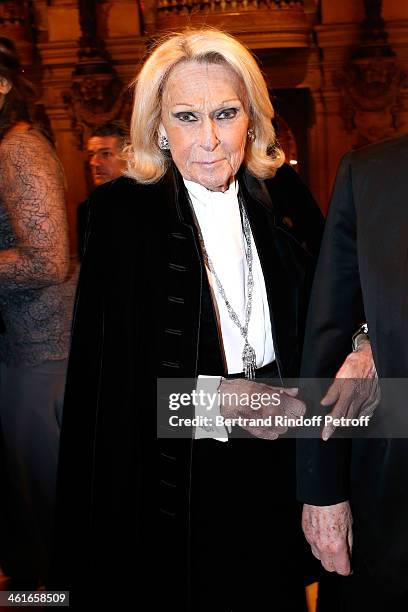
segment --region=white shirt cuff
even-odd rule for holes
[[[200,421],[206,420],[209,425],[201,426],[196,426],[195,431],[194,438],[197,439],[211,438],[223,442],[228,442],[228,433],[225,426],[217,424],[217,418],[221,418],[218,391],[223,376],[214,376],[198,375],[196,390],[197,395],[200,399],[195,406],[195,417],[205,417]]]

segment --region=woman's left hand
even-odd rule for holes
[[[275,417],[299,418],[305,414],[306,408],[305,404],[296,398],[298,390],[294,388],[288,389],[271,386],[246,379],[225,379],[221,384],[219,390],[221,397],[220,413],[225,418],[230,419],[241,417],[245,419],[264,419],[271,417],[274,424],[270,426],[252,426],[244,423],[241,427],[254,436],[265,439],[275,440],[281,435],[287,432],[288,426],[279,423],[282,419],[275,420]],[[243,397],[248,400],[245,406],[242,401]],[[232,400],[226,403],[225,398]]]

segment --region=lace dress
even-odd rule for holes
[[[33,128],[22,131],[12,131],[0,142],[0,311],[6,331],[0,335],[0,361],[10,365],[34,365],[49,360],[65,359],[68,353],[73,302],[76,283],[76,273],[68,273],[69,255],[63,172],[59,161],[51,145],[41,133]]]

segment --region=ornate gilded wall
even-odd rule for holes
[[[20,51],[28,74],[41,88],[40,111],[49,119],[67,175],[69,215],[72,231],[75,225],[76,206],[88,193],[86,166],[83,143],[92,127],[113,118],[129,116],[131,100],[128,86],[136,74],[152,39],[164,31],[204,23],[224,28],[236,35],[255,52],[267,76],[274,102],[280,116],[280,135],[289,159],[298,162],[297,167],[312,189],[322,207],[326,210],[337,165],[342,155],[351,148],[408,131],[408,2],[397,0],[206,0],[29,0],[15,1],[0,0],[0,33],[14,39]],[[72,232],[72,252],[76,250],[75,231]]]

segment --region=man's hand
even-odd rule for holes
[[[348,355],[343,364],[337,373],[334,381],[321,401],[322,406],[334,406],[328,415],[334,418],[357,418],[361,416],[371,416],[380,400],[380,388],[378,382],[378,378],[373,358],[370,341],[364,340],[356,351]],[[327,440],[334,432],[336,427],[332,424],[327,424],[322,431],[322,439]]]
[[[330,572],[336,572],[342,575],[348,575],[352,572],[350,563],[352,548],[352,517],[349,502],[345,501],[335,505],[327,506],[316,506],[305,504],[303,510],[302,525],[305,536],[315,557],[320,560],[324,568]]]
[[[248,419],[265,419],[272,416],[272,423],[275,416],[285,416],[293,418],[298,418],[304,415],[306,410],[305,404],[296,398],[298,388],[285,388],[275,387],[245,379],[224,379],[221,384],[219,390],[221,397],[220,414],[225,418],[235,418],[242,417]],[[287,431],[287,426],[277,425],[253,427],[249,425],[241,426],[251,434],[257,437],[274,440]],[[239,399],[243,397],[250,399],[245,405],[241,404]]]

